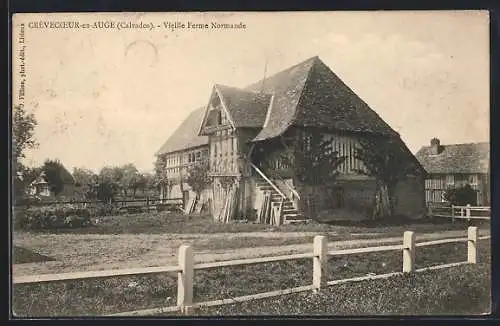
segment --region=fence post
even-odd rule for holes
[[[403,243],[403,273],[410,273],[414,271],[415,269],[414,263],[415,259],[415,236],[414,232],[410,231],[406,231],[404,232]]]
[[[313,284],[315,292],[319,291],[322,286],[326,285],[327,267],[327,238],[324,236],[315,236],[313,246]]]
[[[192,304],[193,296],[193,279],[194,275],[193,262],[193,254],[191,246],[187,245],[181,245],[179,249],[178,256],[178,263],[181,270],[178,274],[178,283],[177,304],[181,312],[186,313],[188,312],[188,307]]]
[[[454,205],[450,206],[453,208],[451,208],[452,216],[452,223],[454,223],[455,219],[455,207]]]
[[[468,246],[468,263],[475,264],[477,263],[477,227],[472,227],[472,226],[468,228],[468,242],[467,240]]]
[[[471,206],[472,205],[468,204],[466,206],[466,213],[467,221],[470,221],[470,216],[471,216],[470,214]]]

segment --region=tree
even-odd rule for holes
[[[42,167],[27,167],[22,165],[18,167],[19,171],[18,170],[19,175],[14,179],[14,188],[16,197],[20,197],[28,194],[26,192],[28,186],[38,178],[42,172]]]
[[[410,174],[417,175],[421,173],[415,158],[412,161],[412,155],[399,137],[392,137],[392,138],[377,136],[365,137],[359,140],[359,146],[355,151],[355,157],[363,162],[364,169],[358,170],[359,173],[375,178],[376,184],[376,192],[374,200],[374,208],[372,216],[373,219],[384,217],[392,217],[393,213],[393,206],[392,202],[394,188],[399,180],[406,178]]]
[[[25,111],[24,107],[20,106],[15,106],[12,111],[12,170],[16,195],[23,194],[27,184],[23,173],[30,170],[25,169],[21,161],[25,156],[25,151],[28,149],[33,149],[38,145],[34,137],[34,132],[37,122],[33,113],[29,113]]]
[[[293,170],[294,178],[303,184],[305,193],[305,209],[311,217],[317,213],[315,202],[316,197],[315,192],[320,191],[325,191],[324,186],[333,184],[339,175],[338,168],[345,160],[346,156],[339,156],[338,152],[334,150],[332,141],[324,138],[323,134],[319,131],[315,131],[302,132],[299,140],[291,149],[292,155],[286,152],[282,158],[287,166],[293,166]],[[291,160],[295,160],[294,165]]]
[[[98,199],[104,201],[108,202],[112,202],[118,193],[121,191],[122,187],[120,183],[122,178],[122,170],[118,167],[112,167],[106,166],[101,169],[99,173],[98,180],[98,186],[97,195]]]
[[[146,173],[138,173],[136,182],[135,182],[133,187],[134,195],[135,197],[137,189],[138,190],[141,190],[143,195],[145,194],[146,189],[147,189],[150,182],[150,175]]]
[[[212,181],[208,174],[209,170],[209,165],[207,161],[202,161],[204,162],[199,162],[193,165],[188,169],[187,174],[185,180],[186,182],[196,194],[196,200],[200,199],[201,192],[205,189],[210,185]]]
[[[311,186],[323,184],[329,184],[335,181],[339,173],[338,168],[345,160],[346,156],[339,156],[338,152],[333,150],[333,143],[329,140],[325,139],[319,131],[313,131],[305,134],[295,151],[295,157],[297,161],[295,165],[295,175],[298,180],[303,183]]]
[[[75,186],[79,191],[83,197],[84,200],[89,200],[97,198],[98,176],[93,171],[89,169],[79,168],[73,168],[73,177],[75,181]]]
[[[121,186],[121,187],[124,192],[125,196],[127,196],[128,192],[128,190],[133,190],[135,197],[135,195],[137,188],[137,184],[139,180],[139,172],[135,165],[131,163],[122,166],[118,169],[121,169],[121,173],[120,171],[121,176],[118,181]]]
[[[470,184],[467,184],[461,187],[447,189],[444,195],[445,200],[453,205],[460,206],[464,206],[468,204],[472,206],[477,205],[477,191],[472,188]]]
[[[45,175],[45,181],[48,183],[49,189],[53,194],[57,196],[63,191],[65,182],[63,174],[65,169],[59,160],[46,160],[42,168]]]
[[[166,169],[166,163],[163,157],[159,156],[156,161],[154,171],[154,176],[152,180],[152,186],[159,190],[162,194],[162,200],[165,195],[165,190],[168,194],[170,188],[172,185],[172,180],[169,180],[168,175]]]

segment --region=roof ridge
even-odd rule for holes
[[[249,88],[253,88],[254,87],[258,84],[266,80],[273,78],[279,74],[281,74],[290,71],[299,66],[303,65],[309,61],[312,61],[320,58],[319,57],[318,55],[315,55],[286,68],[282,70],[280,70],[273,74],[256,81],[245,86],[244,87],[245,90]]]
[[[287,129],[295,123],[298,113],[299,110],[296,108],[300,108],[301,100],[303,100],[303,94],[308,82],[310,79],[311,73],[313,70],[318,60],[320,60],[321,61],[318,56],[316,56],[309,59],[310,61],[311,59],[312,63],[308,70],[306,77],[300,91],[300,94],[296,105],[294,114],[292,118],[288,124],[288,127],[280,134],[282,134],[287,131],[285,130]]]
[[[489,146],[490,142],[488,141],[481,141],[479,142],[470,142],[462,143],[444,144],[440,144],[441,147],[462,146],[465,145],[483,145],[488,144]],[[430,148],[433,146],[431,145],[425,145],[421,147],[421,149],[425,149]]]
[[[272,93],[259,91],[246,89],[244,88],[237,87],[224,84],[216,83],[215,82],[214,87],[220,87],[220,86],[232,89],[235,89],[240,91],[243,92],[255,94],[263,94],[272,96],[273,95]]]

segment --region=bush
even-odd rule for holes
[[[35,207],[15,210],[14,215],[14,228],[29,230],[49,229],[68,228],[85,227],[91,225],[90,217],[90,213],[87,209],[66,205],[68,206],[52,207]]]
[[[453,205],[462,206],[469,204],[472,206],[477,206],[477,192],[467,183],[465,186],[457,188],[451,188],[446,191],[444,195],[445,199]]]

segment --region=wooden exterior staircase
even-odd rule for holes
[[[266,192],[270,192],[271,196],[271,203],[274,204],[282,203],[281,213],[283,224],[300,223],[305,223],[310,221],[300,213],[295,205],[294,200],[286,196],[282,190],[280,189],[268,178],[255,166],[252,163],[252,168],[257,172],[257,176],[255,177],[256,185],[259,191]]]

